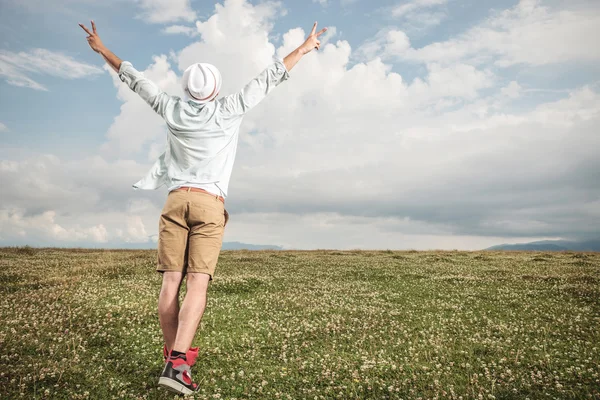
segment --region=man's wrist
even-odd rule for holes
[[[106,57],[108,53],[108,49],[103,45],[102,46],[98,48],[98,53],[103,56]]]
[[[307,54],[309,52],[303,47],[305,46],[300,46],[294,51],[296,52],[301,56],[303,56]]]

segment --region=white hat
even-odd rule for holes
[[[202,104],[212,101],[217,95],[221,89],[222,79],[220,72],[214,65],[206,63],[195,63],[188,67],[183,74],[182,83],[184,91],[190,98],[194,102]]]

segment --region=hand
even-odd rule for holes
[[[97,33],[96,27],[94,21],[91,21],[91,24],[93,32],[90,32],[84,25],[80,23],[79,26],[89,35],[87,38],[88,43],[92,49],[93,50],[99,54],[104,47],[104,46],[100,38]]]
[[[303,54],[307,54],[315,48],[319,50],[321,43],[318,37],[327,31],[327,28],[324,28],[316,33],[317,23],[316,21],[313,26],[312,30],[310,34],[304,43],[300,46],[300,50]]]

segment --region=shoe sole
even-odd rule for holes
[[[189,395],[194,393],[194,392],[178,382],[172,379],[164,377],[160,377],[158,384],[163,387],[173,392],[175,392],[179,394]]]

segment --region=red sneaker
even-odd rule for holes
[[[196,362],[198,355],[199,351],[199,347],[191,347],[186,353],[186,359],[188,363],[188,365],[193,366]],[[163,348],[163,354],[165,362],[167,361],[168,355],[166,344],[165,344]]]
[[[192,347],[194,348],[190,348],[186,353],[186,359],[189,365],[192,366],[195,364],[198,357],[199,351],[199,347]]]
[[[176,393],[186,395],[192,394],[198,390],[198,385],[192,381],[190,366],[184,358],[180,357],[168,357],[164,368],[159,379],[158,385]]]

